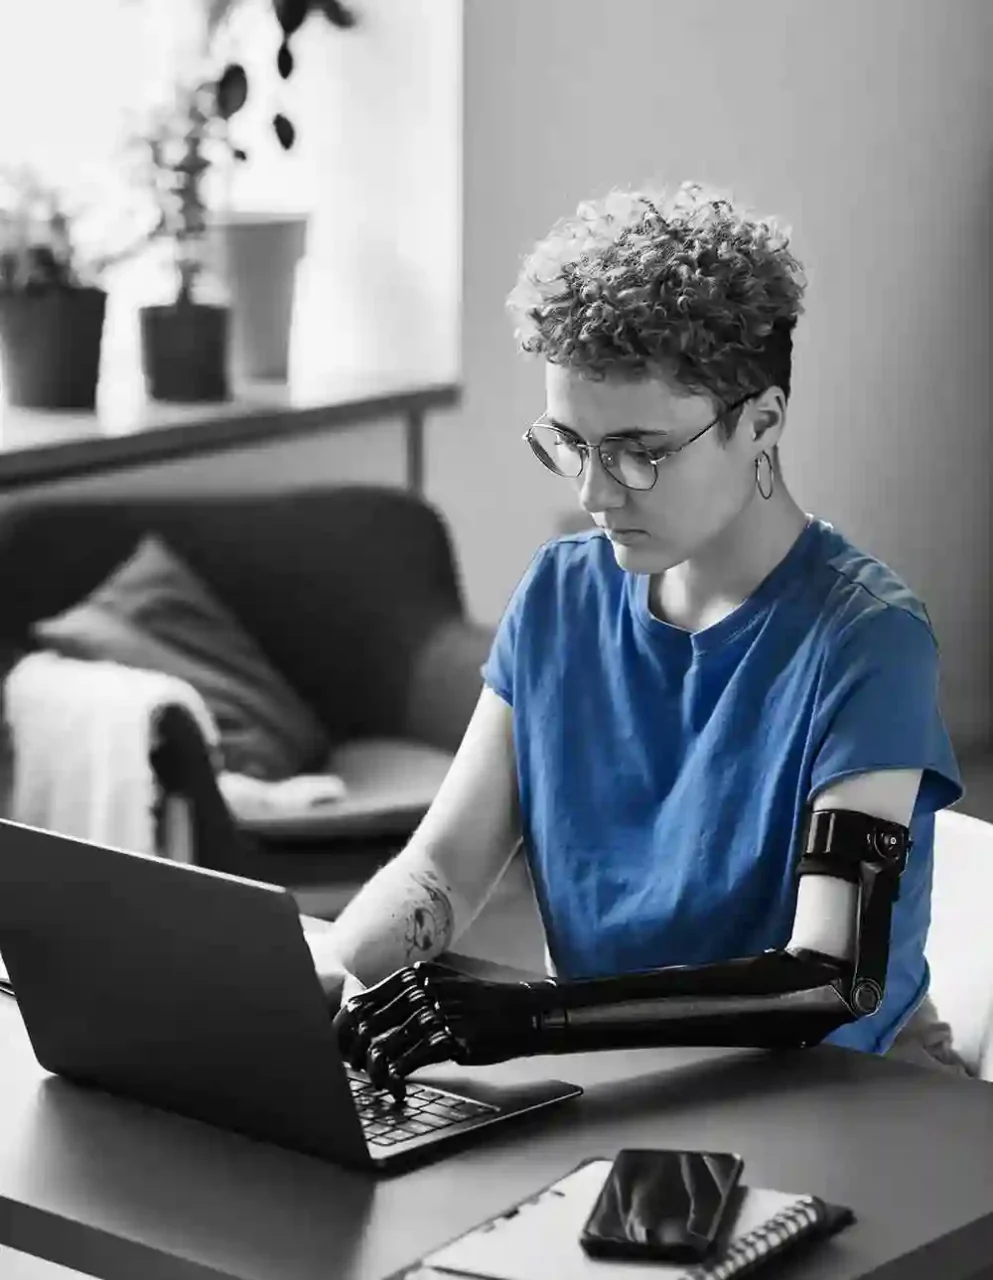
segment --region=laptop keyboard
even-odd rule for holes
[[[387,1146],[450,1127],[458,1123],[484,1115],[498,1113],[498,1107],[457,1096],[435,1088],[407,1081],[405,1100],[398,1105],[389,1092],[375,1088],[364,1075],[346,1067],[346,1073],[363,1130],[369,1141],[381,1146]]]

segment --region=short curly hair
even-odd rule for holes
[[[526,259],[506,305],[515,319],[518,348],[599,381],[609,376],[635,380],[660,375],[687,395],[710,394],[719,409],[774,385],[790,396],[792,339],[807,282],[802,266],[789,250],[790,231],[773,218],[749,217],[727,194],[687,180],[670,200],[664,190],[612,190],[604,199],[579,203],[576,217],[560,219]]]

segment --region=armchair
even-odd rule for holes
[[[266,821],[236,823],[218,792],[208,754],[195,725],[181,711],[166,718],[155,765],[169,789],[188,795],[194,810],[195,857],[202,865],[291,887],[308,914],[333,916],[369,875],[398,849],[419,822],[451,761],[475,705],[492,633],[467,619],[450,536],[439,513],[423,500],[402,490],[366,485],[330,485],[268,493],[166,493],[144,498],[134,496],[125,473],[105,478],[94,494],[35,493],[6,499],[0,511],[0,648],[11,652],[32,647],[31,625],[80,601],[130,555],[142,534],[158,532],[235,615],[278,671],[317,714],[333,745],[324,769],[343,775],[350,792],[345,800],[322,810]]]

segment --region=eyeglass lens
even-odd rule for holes
[[[531,429],[529,437],[533,452],[546,467],[562,477],[576,478],[580,476],[584,461],[584,447],[555,428],[542,424],[536,424]],[[612,441],[600,451],[606,472],[627,487],[639,489],[651,488],[655,481],[655,469],[648,451],[637,442]]]

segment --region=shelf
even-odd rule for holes
[[[331,374],[319,385],[294,390],[285,382],[247,383],[237,388],[230,402],[167,405],[150,401],[132,388],[120,387],[116,395],[101,391],[95,413],[27,409],[0,404],[0,491],[109,470],[289,438],[296,435],[339,430],[390,417],[404,418],[406,429],[407,479],[410,488],[419,493],[423,486],[423,422],[426,411],[457,406],[462,394],[457,383],[432,383],[420,376],[392,373]]]

